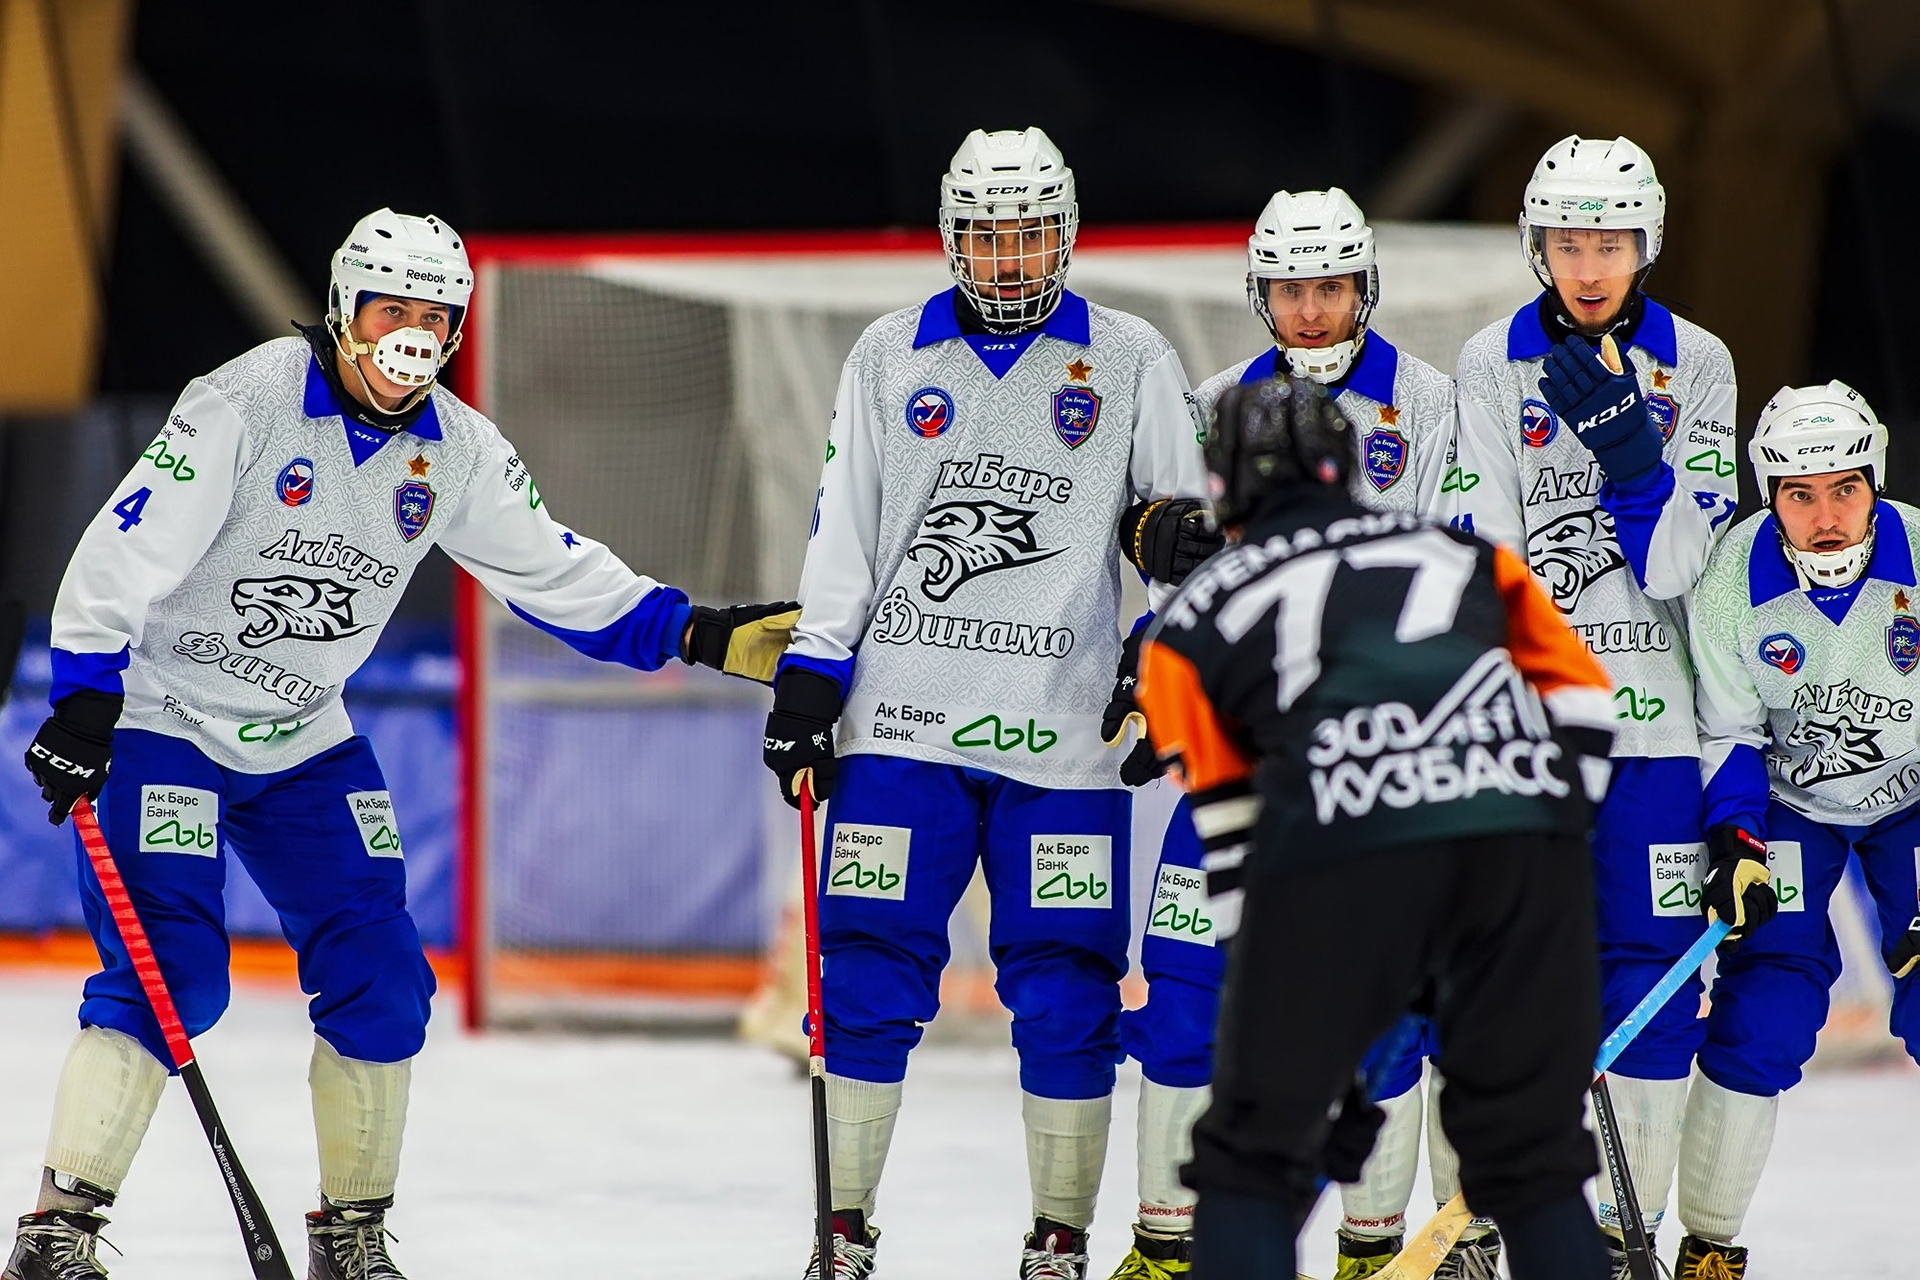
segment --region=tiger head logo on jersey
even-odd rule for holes
[[[1615,539],[1611,517],[1602,509],[1571,512],[1533,530],[1528,539],[1528,561],[1555,603],[1563,612],[1572,613],[1588,588],[1600,578],[1627,565]]]
[[[329,642],[359,633],[372,624],[356,624],[350,600],[359,592],[333,580],[289,577],[242,579],[234,583],[230,597],[232,605],[247,623],[237,638],[244,647],[256,649],[283,638]]]
[[[1061,553],[1065,548],[1041,549],[1030,526],[1037,513],[990,500],[950,501],[930,507],[906,556],[925,568],[920,591],[931,600],[944,603],[963,582],[990,572],[1036,563]]]
[[[1809,753],[1791,763],[1787,776],[1795,784],[1805,788],[1823,780],[1872,772],[1887,761],[1877,741],[1877,732],[1859,727],[1849,715],[1813,716],[1803,709],[1801,722],[1780,741],[1790,753],[1809,748]]]

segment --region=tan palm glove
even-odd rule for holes
[[[798,602],[740,605],[719,609],[695,606],[680,645],[680,657],[685,663],[702,665],[769,686],[772,682],[778,661],[787,648],[800,615]]]

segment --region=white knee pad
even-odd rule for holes
[[[1179,1167],[1192,1158],[1191,1127],[1210,1102],[1209,1086],[1183,1088],[1160,1085],[1143,1078],[1139,1097],[1137,1147],[1140,1226],[1166,1234],[1182,1234],[1192,1232],[1192,1211],[1198,1197],[1179,1180]]]
[[[1022,1114],[1026,1132],[1028,1161],[1034,1213],[1082,1231],[1092,1222],[1105,1160],[1111,1113],[1111,1096],[1081,1100],[1045,1098],[1022,1091]]]
[[[1343,1212],[1342,1230],[1359,1238],[1386,1239],[1404,1234],[1405,1216],[1417,1170],[1422,1116],[1422,1094],[1418,1083],[1404,1094],[1378,1103],[1387,1114],[1358,1182],[1339,1186]]]
[[[1664,1213],[1673,1179],[1687,1106],[1688,1080],[1652,1080],[1609,1074],[1607,1079],[1623,1147],[1644,1223],[1650,1235],[1656,1231]],[[1596,1180],[1600,1225],[1618,1236],[1621,1221],[1602,1141],[1600,1145],[1601,1170]],[[1596,1141],[1600,1141],[1595,1123]]]
[[[133,1037],[104,1027],[84,1027],[71,1045],[59,1078],[45,1159],[46,1167],[112,1193],[118,1193],[169,1079],[167,1069]]]
[[[1691,1235],[1729,1245],[1739,1232],[1765,1166],[1774,1136],[1780,1097],[1759,1097],[1725,1089],[1696,1071],[1689,1094],[1680,1149],[1678,1209],[1682,1224]]]
[[[1445,1132],[1440,1107],[1445,1078],[1436,1070],[1430,1070],[1428,1081],[1428,1108],[1427,1139],[1432,1190],[1437,1207],[1443,1207],[1461,1191],[1458,1154]],[[1479,1239],[1494,1228],[1492,1218],[1476,1216],[1462,1234],[1464,1240]]]
[[[903,1092],[903,1082],[876,1083],[830,1074],[826,1076],[826,1102],[829,1131],[830,1180],[833,1209],[856,1209],[868,1217],[872,1215]]]
[[[394,1195],[410,1089],[411,1061],[379,1063],[343,1058],[324,1040],[316,1036],[309,1077],[321,1173],[321,1194],[334,1202],[372,1201]]]

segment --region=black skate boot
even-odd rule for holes
[[[1474,1239],[1461,1241],[1449,1252],[1433,1275],[1433,1280],[1495,1280],[1502,1247],[1501,1238],[1497,1230],[1488,1232]]]
[[[103,1280],[108,1274],[94,1256],[99,1232],[108,1219],[95,1214],[57,1210],[48,1210],[20,1217],[14,1250],[4,1272],[4,1280]]]
[[[1386,1267],[1400,1250],[1404,1236],[1382,1238],[1360,1237],[1339,1229],[1337,1233],[1338,1256],[1335,1280],[1365,1280]]]
[[[1675,1280],[1744,1280],[1747,1266],[1748,1249],[1702,1239],[1689,1234],[1683,1237],[1678,1256]]]
[[[1134,1245],[1109,1280],[1178,1280],[1191,1272],[1191,1234],[1170,1234],[1148,1230],[1136,1225],[1134,1229]]]
[[[1087,1233],[1044,1217],[1035,1219],[1034,1231],[1026,1237],[1019,1274],[1020,1280],[1085,1280],[1089,1263]]]
[[[840,1209],[833,1213],[834,1257],[832,1280],[865,1280],[875,1269],[876,1247],[880,1230],[867,1224],[862,1211],[855,1209]],[[820,1280],[820,1260],[817,1240],[811,1251],[805,1280]]]
[[[390,1236],[384,1225],[384,1214],[394,1201],[390,1196],[378,1200],[342,1203],[323,1201],[323,1209],[306,1214],[309,1264],[308,1280],[406,1280],[387,1252],[386,1241]]]

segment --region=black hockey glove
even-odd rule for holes
[[[1159,759],[1146,733],[1146,721],[1135,700],[1139,655],[1144,632],[1142,628],[1125,639],[1112,695],[1104,711],[1101,731],[1103,740],[1109,747],[1119,745],[1130,722],[1139,729],[1139,736],[1133,749],[1122,763],[1120,771],[1121,780],[1127,787],[1140,787],[1162,774],[1166,766]]]
[[[1770,881],[1766,845],[1752,834],[1732,823],[1721,823],[1707,831],[1709,866],[1701,886],[1703,915],[1711,922],[1730,919],[1734,927],[1723,947],[1736,951],[1738,942],[1773,918],[1779,906]]]
[[[114,732],[123,702],[122,696],[83,688],[62,698],[54,705],[54,714],[44,722],[27,750],[25,764],[49,805],[49,821],[56,826],[62,824],[81,795],[97,800],[108,776]]]
[[[790,643],[792,629],[799,619],[800,607],[796,601],[770,604],[738,605],[725,608],[693,607],[688,627],[680,640],[679,655],[684,663],[702,665],[764,684],[772,683],[778,661]]]
[[[1621,486],[1654,472],[1662,459],[1663,440],[1646,411],[1633,364],[1624,353],[1618,353],[1623,372],[1613,373],[1584,338],[1572,337],[1553,346],[1546,357],[1538,385],[1552,411],[1573,429],[1577,439],[1591,451],[1608,481]]]
[[[1896,978],[1906,977],[1920,961],[1920,915],[1916,915],[1905,934],[1893,947],[1886,957],[1890,973]]]
[[[1364,1164],[1372,1152],[1378,1132],[1387,1117],[1385,1111],[1368,1096],[1363,1077],[1357,1073],[1333,1116],[1324,1151],[1324,1166],[1327,1177],[1334,1182],[1351,1184],[1361,1181]]]
[[[810,774],[812,793],[816,801],[824,801],[831,793],[835,780],[834,727],[842,707],[841,687],[831,678],[803,668],[789,667],[776,681],[773,706],[766,723],[763,751],[764,762],[779,778],[783,797],[794,809],[799,807],[798,783],[802,774]]]
[[[1153,580],[1179,586],[1190,572],[1224,545],[1224,536],[1214,525],[1203,501],[1181,498],[1139,502],[1122,513],[1118,533],[1120,548],[1130,561]]]

